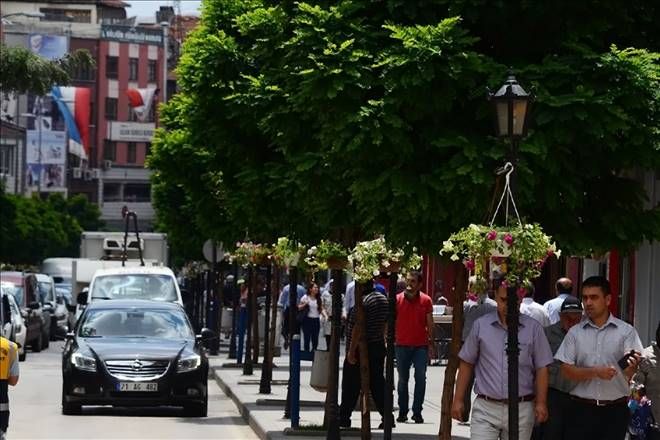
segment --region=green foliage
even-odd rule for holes
[[[0,231],[2,235],[0,246],[0,261],[5,263],[38,265],[45,257],[78,256],[82,229],[93,230],[100,228],[104,224],[99,220],[100,214],[98,208],[90,203],[81,195],[66,199],[59,194],[52,194],[45,201],[35,197],[29,198],[2,193],[0,195]]]
[[[81,65],[94,66],[94,60],[88,50],[78,50],[67,55],[61,59],[53,61],[34,54],[28,49],[20,47],[7,47],[3,42],[0,46],[0,87],[4,91],[12,91],[18,93],[24,93],[31,92],[38,95],[49,93],[53,85],[67,85],[70,81],[72,72]]]
[[[348,245],[384,233],[396,247],[410,242],[425,251],[436,250],[449,233],[465,225],[482,221],[493,192],[494,169],[500,165],[510,146],[492,137],[492,111],[485,98],[485,87],[498,88],[511,65],[522,84],[536,94],[529,135],[522,144],[518,164],[518,207],[533,222],[541,223],[569,252],[631,248],[644,239],[660,238],[660,208],[645,209],[645,195],[630,170],[660,168],[659,79],[659,7],[650,1],[627,5],[609,0],[594,10],[578,3],[534,2],[487,2],[483,0],[389,0],[382,2],[360,0],[292,2],[213,0],[204,3],[202,22],[185,43],[178,70],[181,91],[164,106],[160,116],[166,129],[157,133],[149,166],[155,170],[154,189],[160,225],[169,235],[175,249],[208,237],[230,243],[246,238],[267,243],[284,234],[310,244],[327,238]]]

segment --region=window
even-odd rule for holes
[[[129,61],[129,80],[137,80],[138,78],[138,59],[132,57]]]
[[[130,202],[148,202],[152,199],[150,198],[151,192],[149,184],[128,183],[124,185],[124,195],[123,200]]]
[[[122,201],[122,196],[121,192],[122,186],[120,183],[105,183],[103,186],[103,200],[106,202],[118,202]]]
[[[157,76],[157,61],[151,59],[148,63],[148,81],[151,82],[156,82]]]
[[[40,8],[40,12],[45,15],[41,19],[41,21],[55,21],[81,23],[91,23],[91,10],[87,9],[71,9],[49,8]]]
[[[106,97],[105,102],[105,120],[117,120],[118,103],[118,99],[114,98]]]
[[[118,79],[118,57],[108,56],[106,58],[106,78]]]
[[[149,156],[151,152],[151,148],[152,144],[150,143],[146,143],[145,146],[145,156],[147,157]]]
[[[115,161],[116,159],[116,142],[111,141],[106,139],[104,143],[104,149],[103,156],[105,160]]]
[[[0,174],[12,175],[13,166],[13,159],[14,147],[9,145],[0,145]]]
[[[135,142],[129,142],[127,145],[127,163],[136,163],[137,150],[137,146]]]
[[[88,65],[82,64],[77,66],[76,66],[73,72],[73,79],[80,81],[95,81],[95,73],[94,68]]]

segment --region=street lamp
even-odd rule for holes
[[[163,103],[167,102],[167,88],[168,66],[168,29],[171,24],[167,21],[163,21],[159,24],[162,28],[163,34],[163,80],[161,90],[162,88]]]
[[[510,70],[507,80],[496,93],[489,93],[489,98],[494,104],[496,119],[496,132],[499,137],[509,139],[511,146],[508,155],[508,160],[513,166],[510,185],[511,195],[515,194],[515,169],[517,162],[518,146],[519,142],[527,133],[527,125],[530,103],[532,99],[531,95],[524,90]],[[519,313],[517,292],[518,286],[507,287],[507,341],[508,375],[508,405],[509,427],[509,440],[518,440],[518,400],[519,388],[518,383],[519,343],[518,339]]]

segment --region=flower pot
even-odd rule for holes
[[[492,248],[490,251],[491,257],[501,257],[505,258],[510,256],[512,252],[510,247],[506,242],[502,243],[502,248],[501,250],[497,248]]]
[[[348,260],[345,258],[335,257],[331,257],[327,259],[326,263],[329,269],[343,270],[344,269],[348,266]]]

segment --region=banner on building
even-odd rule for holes
[[[68,37],[64,35],[52,35],[37,33],[32,33],[27,36],[28,39],[27,46],[32,52],[45,58],[51,60],[59,59],[65,56],[68,52]]]
[[[151,44],[162,45],[163,39],[163,35],[161,30],[153,29],[136,28],[136,27],[117,25],[101,25],[101,39],[133,43]]]
[[[155,127],[155,123],[126,122],[110,121],[108,124],[107,138],[113,141],[128,142],[151,142],[154,135]]]

